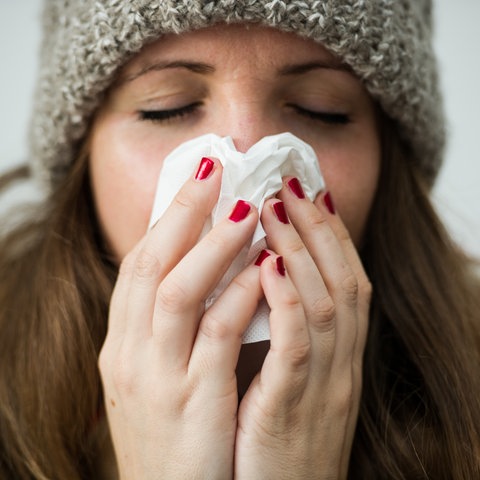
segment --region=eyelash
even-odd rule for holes
[[[150,110],[140,111],[139,114],[140,120],[150,121],[156,123],[166,123],[169,121],[182,118],[195,112],[198,107],[202,105],[201,102],[197,102],[178,108],[166,110]],[[293,104],[287,104],[287,106],[293,109],[297,113],[313,120],[320,121],[326,124],[335,125],[344,125],[349,123],[350,119],[348,115],[339,113],[321,112],[312,111]]]
[[[140,111],[139,116],[141,120],[147,120],[156,123],[168,122],[168,121],[184,117],[191,114],[195,112],[198,107],[201,106],[201,102],[196,102],[182,107],[166,110],[154,110]]]
[[[347,114],[328,112],[319,112],[306,109],[297,105],[292,104],[288,104],[288,106],[293,109],[299,114],[308,118],[315,120],[320,121],[326,124],[335,125],[345,125],[350,122],[350,118]]]

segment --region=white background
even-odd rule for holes
[[[480,0],[434,0],[436,19],[435,40],[445,96],[449,127],[449,142],[446,162],[434,191],[437,208],[459,243],[476,256],[480,258],[480,156],[478,152],[478,142],[480,135],[480,41],[478,34],[478,20],[480,16]],[[32,98],[37,65],[37,54],[40,35],[39,17],[41,0],[0,0],[0,171],[20,162],[26,158],[26,133]],[[0,199],[0,204],[4,206],[26,192],[17,189],[14,193]]]

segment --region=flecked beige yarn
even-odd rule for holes
[[[62,181],[76,154],[79,143],[86,134],[88,123],[119,68],[148,42],[166,33],[178,33],[222,22],[230,23],[247,22],[256,23],[299,34],[319,42],[349,65],[387,114],[397,121],[402,135],[411,147],[413,156],[427,180],[432,184],[441,164],[445,134],[441,97],[439,93],[435,58],[431,43],[431,0],[266,0],[47,0],[44,12],[44,36],[40,61],[40,74],[31,126],[30,152],[33,171],[50,188]]]

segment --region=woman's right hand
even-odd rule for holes
[[[258,212],[253,206],[243,220],[224,219],[197,244],[204,223],[217,200],[220,187],[221,166],[217,161],[212,173],[204,180],[190,179],[183,187],[172,204],[155,226],[123,260],[111,302],[107,337],[100,354],[99,365],[103,383],[107,414],[121,479],[191,478],[226,479],[233,477],[233,459],[238,401],[235,371],[243,335],[262,295],[258,267],[248,266],[205,313],[204,300],[213,289],[238,253],[251,237],[258,219]]]

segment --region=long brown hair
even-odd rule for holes
[[[349,474],[350,479],[472,479],[480,476],[480,338],[480,298],[477,280],[469,269],[471,264],[450,241],[428,201],[428,191],[390,121],[382,116],[383,156],[382,175],[361,254],[374,288],[371,322],[364,364],[364,388]],[[0,244],[0,358],[2,375],[0,381],[0,478],[72,479],[95,478],[94,463],[99,447],[92,437],[102,400],[96,360],[106,332],[108,304],[116,272],[103,245],[96,220],[89,183],[87,154],[83,151],[66,179],[45,203],[35,219],[7,234]]]
[[[351,460],[349,479],[480,479],[480,286],[473,270],[474,264],[453,243],[438,218],[429,201],[429,187],[417,171],[406,146],[400,141],[392,121],[384,117],[382,124],[383,163],[376,200],[370,215],[362,258],[374,290],[368,339],[364,360],[364,384],[358,424]]]
[[[31,220],[8,234],[0,244],[0,367],[2,373],[0,383],[0,478],[71,479],[96,478],[91,469],[96,447],[90,440],[101,402],[101,387],[96,364],[99,350],[105,337],[109,299],[115,276],[113,267],[104,251],[98,234],[88,180],[86,154],[82,153],[62,186],[38,209]]]

